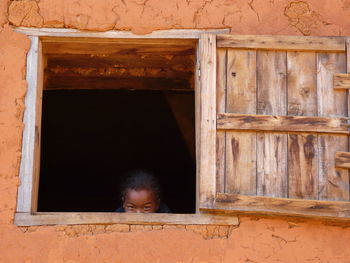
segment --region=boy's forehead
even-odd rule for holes
[[[135,189],[127,188],[125,194],[125,199],[131,201],[131,200],[138,201],[153,201],[156,199],[156,195],[154,191],[150,189]]]

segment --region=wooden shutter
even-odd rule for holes
[[[200,147],[199,151],[200,197],[200,209],[208,211],[230,211],[332,217],[350,217],[349,172],[346,168],[350,167],[348,119],[350,107],[348,89],[350,85],[349,68],[350,56],[346,54],[348,43],[344,37],[245,36],[233,35],[203,35],[200,44],[200,104]]]

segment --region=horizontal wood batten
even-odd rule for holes
[[[122,213],[43,213],[36,213],[33,215],[29,213],[16,213],[14,221],[16,225],[21,226],[48,225],[58,225],[65,224],[63,225],[82,224],[152,224],[156,225],[160,224],[162,225],[173,224],[187,224],[204,225],[208,224],[221,225],[238,225],[239,223],[237,216],[227,215],[203,214],[146,214],[138,213],[140,214]]]
[[[334,74],[333,79],[333,83],[334,89],[350,89],[350,74]]]
[[[335,159],[335,167],[338,168],[343,168],[350,169],[350,152],[336,152]]]
[[[206,30],[188,29],[181,29],[163,30],[155,31],[149,34],[140,35],[134,34],[128,31],[114,31],[114,30],[103,32],[96,32],[82,31],[73,29],[41,28],[36,28],[18,27],[14,30],[17,32],[35,36],[44,36],[67,37],[78,37],[101,38],[138,38],[142,39],[151,38],[178,38],[199,39],[202,33],[224,34],[229,32],[229,29],[210,29]]]
[[[111,90],[115,89],[138,90],[167,90],[190,91],[194,91],[190,81],[185,79],[150,78],[145,77],[135,78],[125,78],[91,77],[85,77],[81,78],[66,76],[57,76],[48,78],[44,90],[62,90],[66,89],[73,90],[87,89],[96,90]]]
[[[293,216],[313,217],[335,219],[350,219],[350,202],[329,201],[307,200],[295,199],[279,198],[256,196],[250,196],[218,193],[216,196],[216,201],[212,208],[203,209],[214,212],[226,212],[230,211],[247,213],[252,214],[278,215]]]
[[[347,122],[348,118],[336,117],[332,118],[328,117],[302,116],[279,116],[265,115],[243,114],[219,113],[217,116],[217,129],[228,130],[245,130],[268,131],[312,132],[322,133],[326,133],[349,134],[348,128],[349,126]]]
[[[324,37],[302,36],[280,36],[258,35],[228,35],[230,34],[221,35],[221,34],[217,36],[217,47],[224,48],[260,49],[287,50],[312,51],[330,51],[341,52],[345,51],[345,37]]]

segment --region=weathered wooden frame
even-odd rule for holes
[[[201,90],[206,90],[206,82],[200,77],[205,75],[200,73],[202,66],[203,46],[202,42],[212,34],[227,33],[229,30],[173,30],[157,31],[147,35],[136,35],[130,32],[120,31],[96,32],[82,32],[78,30],[67,29],[33,28],[17,28],[16,31],[28,35],[31,40],[31,46],[27,56],[27,75],[28,89],[25,101],[24,126],[22,148],[22,156],[20,170],[20,184],[18,188],[17,208],[14,223],[20,226],[66,224],[112,224],[116,223],[135,224],[203,224],[238,225],[238,218],[233,216],[199,213],[199,202],[200,192],[206,187],[199,183],[216,176],[205,169],[205,165],[201,160],[201,156],[211,157],[201,130],[208,128],[203,123],[201,111],[205,109],[202,102],[202,96],[208,97],[208,93]],[[198,41],[195,83],[196,117],[196,128],[197,182],[196,186],[197,214],[131,214],[109,213],[43,213],[37,212],[37,204],[39,177],[41,114],[41,109],[44,71],[41,47],[41,39],[46,37],[57,37],[61,42],[66,38],[102,38],[106,40],[121,39],[193,39]],[[204,147],[200,147],[201,142],[205,143]],[[214,111],[211,117],[216,117]],[[206,152],[201,153],[200,149]]]

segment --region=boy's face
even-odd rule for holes
[[[123,207],[126,213],[153,213],[157,211],[159,207],[159,199],[157,199],[156,195],[153,190],[147,189],[141,189],[137,190],[133,189],[127,189],[125,193],[124,199],[123,202]]]

